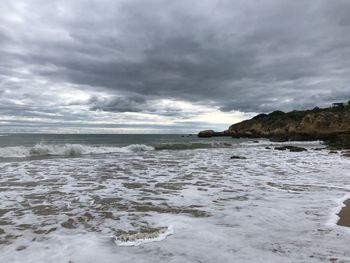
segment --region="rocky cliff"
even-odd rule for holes
[[[350,105],[344,104],[345,105],[328,108],[316,108],[312,110],[298,111],[293,111],[285,113],[281,111],[275,111],[269,114],[260,114],[249,120],[247,120],[231,125],[228,130],[218,133],[211,131],[202,131],[197,135],[201,137],[222,136],[243,137],[256,138],[261,137],[276,141],[299,140],[329,140],[337,137],[350,136]]]

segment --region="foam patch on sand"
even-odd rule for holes
[[[119,246],[138,246],[146,243],[157,242],[164,240],[170,235],[174,235],[174,230],[172,225],[169,226],[156,229],[148,231],[142,231],[134,233],[127,233],[119,235],[118,236],[114,238],[114,242]]]

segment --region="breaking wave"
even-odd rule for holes
[[[210,143],[184,143],[164,144],[158,144],[154,146],[154,149],[157,150],[184,150],[199,149],[216,148],[220,148],[231,147],[232,145],[231,143],[223,142],[212,142]]]
[[[131,144],[131,145],[123,147],[120,149],[127,151],[133,152],[148,151],[154,150],[154,147],[142,144]]]
[[[233,144],[222,142],[212,142],[210,143],[189,143],[159,144],[152,146],[141,144],[133,144],[126,146],[95,146],[80,144],[48,144],[40,143],[33,146],[22,146],[0,147],[0,158],[23,158],[53,156],[60,156],[71,157],[83,155],[103,154],[114,153],[125,153],[140,152],[156,150],[190,150],[195,149],[218,148],[231,147]]]
[[[142,144],[134,144],[122,147],[115,147],[93,146],[77,144],[43,144],[39,143],[32,147],[21,146],[5,147],[0,147],[0,158],[21,158],[41,156],[74,156],[85,155],[98,154],[115,153],[122,152],[120,153],[136,152],[154,150],[153,147]]]

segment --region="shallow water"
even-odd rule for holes
[[[178,262],[331,262],[350,262],[350,234],[348,228],[336,225],[338,212],[345,197],[350,194],[350,159],[330,154],[325,150],[319,151],[313,149],[321,146],[318,142],[298,143],[308,148],[308,152],[293,152],[264,149],[271,142],[263,141],[236,140],[229,138],[203,140],[172,135],[157,141],[157,137],[149,137],[143,142],[141,138],[124,140],[117,138],[110,145],[101,139],[83,139],[79,137],[67,139],[46,140],[28,139],[26,144],[7,143],[0,148],[0,154],[12,149],[12,155],[3,156],[0,165],[0,253],[2,262]],[[171,225],[174,233],[163,239],[133,247],[117,246],[115,239],[126,233],[149,233],[156,229],[164,229]],[[233,155],[243,156],[248,159],[229,159]],[[38,154],[31,151],[34,146],[43,150]],[[63,147],[81,149],[63,151]],[[19,146],[22,156],[16,155]],[[158,144],[163,146],[161,150],[157,149]]]

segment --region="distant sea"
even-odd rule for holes
[[[350,192],[350,160],[338,154],[329,154],[320,141],[287,143],[307,148],[306,152],[277,151],[273,148],[282,144],[258,139],[235,139],[228,137],[220,137],[205,139],[192,135],[99,135],[3,134],[0,139],[0,262],[82,262],[86,263],[137,262],[329,262],[335,258],[340,262],[350,262],[350,231],[345,227],[336,226],[337,214]]]

